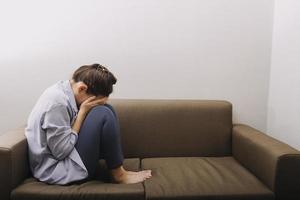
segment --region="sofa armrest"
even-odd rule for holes
[[[233,124],[232,145],[232,153],[235,159],[239,161],[241,164],[255,175],[275,193],[276,199],[300,199],[300,151],[293,148],[288,145],[273,138],[249,126],[241,124]]]
[[[21,127],[0,135],[0,192],[2,200],[9,200],[11,191],[21,183],[29,174],[29,170],[27,150],[27,142],[26,138],[24,134],[24,130],[25,126]]]

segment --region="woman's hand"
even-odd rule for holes
[[[80,129],[81,126],[84,120],[86,115],[90,110],[90,109],[94,107],[94,106],[101,105],[105,104],[108,98],[109,97],[96,98],[95,96],[91,96],[93,97],[90,97],[83,102],[82,103],[79,110],[78,115],[75,120],[74,124],[72,125],[72,129],[75,133],[79,133]]]
[[[81,103],[83,104],[80,105],[80,110],[78,110],[84,114],[87,114],[92,108],[98,105],[102,105],[105,104],[108,98],[108,97],[96,98],[96,96],[91,96],[93,97],[90,97]]]

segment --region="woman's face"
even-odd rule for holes
[[[88,94],[86,93],[87,89],[87,85],[82,82],[74,83],[73,81],[72,86],[72,88],[74,93],[75,99],[78,107],[80,107],[81,103],[88,99],[90,97],[94,96],[96,95]],[[95,100],[98,99],[104,98],[106,96],[102,95],[98,95]]]
[[[88,94],[85,92],[84,91],[81,95],[80,99],[78,103],[79,103],[78,106],[79,108],[81,104],[81,103],[88,99],[89,98],[93,96],[94,96],[96,95]],[[101,99],[105,97],[107,97],[103,95],[100,95],[96,96],[96,98],[92,101],[96,100]],[[106,102],[108,98],[108,96],[105,102],[106,104]]]
[[[89,98],[93,96],[94,96],[96,95],[85,94],[87,93],[83,94],[82,98],[82,102],[81,103]],[[102,95],[97,95],[99,96],[96,96],[95,100],[104,98],[106,96]]]

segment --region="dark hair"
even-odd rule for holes
[[[101,65],[96,63],[97,64],[88,65],[84,65],[78,68],[74,73],[72,77],[72,79],[76,82],[82,81],[84,83],[88,86],[87,90],[87,94],[91,94],[96,96],[100,95],[109,96],[109,94],[111,94],[113,90],[113,86],[117,81],[116,77],[105,67]]]

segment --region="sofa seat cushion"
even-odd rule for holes
[[[98,166],[97,173],[97,179],[81,183],[77,183],[66,185],[50,185],[46,183],[41,182],[36,179],[32,177],[27,179],[19,186],[12,191],[11,196],[11,200],[46,200],[56,199],[55,200],[61,199],[66,200],[71,199],[69,200],[88,199],[90,200],[95,199],[115,199],[117,200],[128,199],[132,200],[137,199],[144,199],[144,188],[142,183],[128,184],[122,184],[110,183],[108,170],[105,161],[101,159]],[[133,171],[140,171],[140,160],[137,158],[131,158],[129,159],[124,159],[123,165],[125,169]]]
[[[274,194],[252,174],[238,163],[233,157],[165,157],[163,158],[148,158],[142,159],[141,163],[142,169],[152,169],[152,177],[148,179],[144,182],[145,187],[146,199],[232,199],[252,199],[274,199]]]

